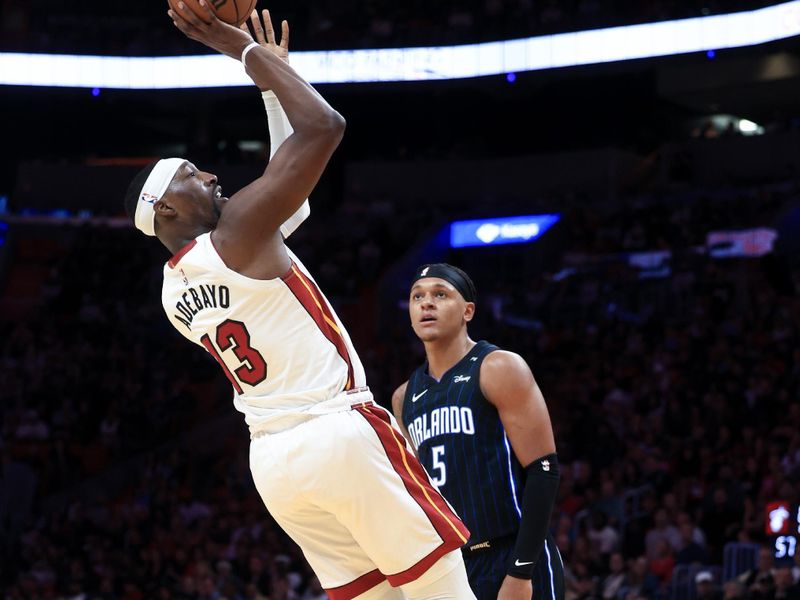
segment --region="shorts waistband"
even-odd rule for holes
[[[329,400],[317,403],[307,408],[293,412],[287,412],[285,416],[287,420],[284,427],[274,429],[268,428],[252,431],[250,436],[251,440],[273,433],[279,433],[305,421],[312,417],[340,412],[374,404],[373,396],[368,386],[364,386],[341,392]]]

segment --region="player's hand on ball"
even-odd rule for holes
[[[186,36],[203,44],[223,54],[239,60],[243,49],[249,43],[253,41],[251,36],[240,28],[225,23],[219,20],[209,6],[206,0],[199,0],[200,7],[203,12],[203,18],[198,17],[194,12],[181,1],[177,2],[176,8],[168,10],[168,14],[172,19],[177,28],[181,30]]]
[[[257,11],[253,10],[250,16],[250,20],[255,39],[259,44],[283,60],[288,62],[289,25],[287,21],[283,20],[281,24],[281,36],[280,43],[276,42],[275,34],[269,10],[265,9],[262,11],[263,19],[263,27]],[[240,26],[243,30],[249,33],[246,21]]]

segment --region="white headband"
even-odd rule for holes
[[[155,236],[155,215],[154,204],[162,197],[178,170],[187,160],[180,158],[169,158],[160,160],[153,169],[144,184],[140,193],[136,208],[134,220],[137,228],[148,236]]]

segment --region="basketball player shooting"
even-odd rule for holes
[[[255,11],[251,18],[257,41],[247,31],[221,22],[201,0],[202,20],[180,2],[168,13],[183,34],[241,62],[263,96],[268,115],[272,157],[262,175],[229,198],[225,197],[217,177],[182,158],[166,158],[146,167],[130,184],[125,205],[139,231],[158,238],[173,255],[164,268],[162,302],[170,322],[191,341],[205,348],[217,360],[234,389],[234,406],[243,413],[251,434],[250,465],[256,487],[272,516],[299,545],[331,599],[472,599],[459,547],[467,541],[469,532],[431,483],[389,413],[376,405],[366,384],[364,370],[343,325],[307,270],[283,242],[308,214],[307,199],[344,134],[345,121],[288,63],[288,25],[284,23],[281,44],[276,44],[267,12],[263,29]]]
[[[477,291],[471,279],[462,269],[441,262],[418,267],[410,290],[409,307],[412,328],[423,343],[427,359],[393,395],[393,410],[438,488],[460,514],[473,535],[463,550],[470,583],[478,600],[564,600],[563,566],[552,536],[548,533],[550,516],[558,488],[559,473],[553,433],[545,401],[528,365],[519,355],[501,350],[486,341],[474,342],[466,330],[475,313]]]

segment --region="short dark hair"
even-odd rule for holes
[[[125,194],[124,201],[124,206],[126,213],[135,225],[135,214],[139,197],[146,181],[156,165],[159,161],[155,160],[139,171],[130,183]]]

